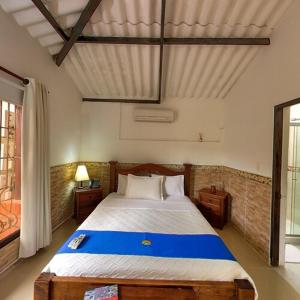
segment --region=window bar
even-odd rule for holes
[[[14,180],[15,178],[14,185],[14,199],[16,200],[20,200],[21,196],[21,128],[20,128],[22,120],[22,107],[20,106],[15,106],[15,159]]]
[[[13,154],[10,153],[12,144],[14,147],[15,145],[14,141],[15,131],[15,113],[13,113],[13,111],[10,110],[14,108],[14,112],[15,111],[15,105],[13,104],[9,104],[9,110],[8,117],[10,122],[11,120],[10,121],[11,116],[13,118],[12,123],[11,133],[13,134],[13,138],[12,139],[8,138],[8,159],[10,159],[11,160],[11,164],[10,177],[8,178],[9,182],[10,202],[10,210],[12,213],[13,208],[14,192],[13,192],[14,172],[14,148],[13,146],[12,153]],[[8,161],[8,167],[9,165],[9,160]]]
[[[14,126],[13,131],[14,135],[12,141],[13,141],[12,158],[12,166],[11,183],[11,190],[14,201],[15,199],[15,180],[16,172],[15,174],[16,160],[16,125],[17,119],[16,121],[17,112],[17,108],[15,104],[14,106]]]
[[[7,128],[6,146],[6,163],[5,161],[6,173],[5,183],[6,190],[8,187],[8,158],[9,152],[8,154],[9,146],[9,130],[10,120],[9,116],[10,108],[10,103],[8,103],[7,109],[7,113],[5,113],[6,117],[7,126],[8,130]]]
[[[2,150],[2,100],[0,100],[0,157],[1,155],[0,164],[0,186],[2,190],[1,184],[2,180],[2,175],[1,177],[2,170],[1,166],[2,166],[1,162],[2,158],[2,152],[1,154]],[[1,202],[1,195],[2,195],[0,191],[0,204]]]

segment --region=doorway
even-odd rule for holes
[[[284,261],[287,263],[300,263],[300,103],[287,108],[286,115],[288,124],[286,133],[284,129],[283,135],[289,135],[286,139],[287,145],[283,145],[283,147],[287,146],[287,155],[282,157],[287,161],[287,167],[281,176],[286,176],[286,190],[285,213],[285,246]],[[285,143],[285,139],[283,136],[283,140]]]
[[[283,265],[285,263],[300,263],[300,98],[275,106],[274,111],[273,159],[272,188],[272,202],[270,260],[273,266]]]

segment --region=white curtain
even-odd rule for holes
[[[24,95],[23,104],[22,138],[21,177],[21,218],[20,241],[20,248],[19,257],[28,257],[34,255],[38,249],[42,248],[50,244],[52,238],[49,181],[48,132],[47,90],[43,85],[34,79],[30,79],[30,83],[26,86]]]

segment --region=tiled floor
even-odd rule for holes
[[[53,240],[50,246],[46,248],[39,251],[37,255],[31,258],[26,259],[19,262],[11,269],[0,276],[0,299],[3,300],[33,300],[33,283],[36,278],[40,273],[43,268],[48,262],[52,257],[56,251],[60,246],[67,238],[76,227],[74,220],[71,220],[66,223],[55,232],[53,236]]]
[[[267,265],[261,258],[243,238],[240,233],[236,231],[233,227],[227,225],[223,231],[219,232],[227,245],[240,263],[253,279],[257,288],[260,300],[300,300],[300,293],[298,294],[296,290],[288,283],[287,279],[293,279],[293,282],[298,281],[300,282],[300,273],[291,272],[291,270],[286,268],[274,268]]]
[[[233,253],[238,259],[242,265],[255,281],[259,295],[259,299],[266,300],[300,300],[300,296],[283,278],[279,273],[277,269],[269,267],[260,257],[234,228],[228,225],[220,233],[226,243]],[[35,279],[53,255],[56,250],[75,228],[74,221],[70,221],[55,232],[53,243],[46,249],[41,250],[36,256],[20,262],[12,269],[1,275],[0,280],[0,299],[14,300],[25,299],[31,300],[33,293],[33,283]],[[294,276],[291,270],[284,269],[285,273],[284,276],[288,274],[294,279],[300,276],[295,270]]]
[[[285,261],[289,263],[300,263],[300,245],[286,244],[285,247]]]
[[[294,288],[300,295],[300,264],[298,263],[286,263],[284,267],[277,268],[278,273],[282,275]]]

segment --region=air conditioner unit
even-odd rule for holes
[[[174,111],[170,110],[158,109],[143,109],[139,108],[134,110],[134,121],[141,122],[165,122],[169,123],[174,121],[175,119],[175,115]]]

